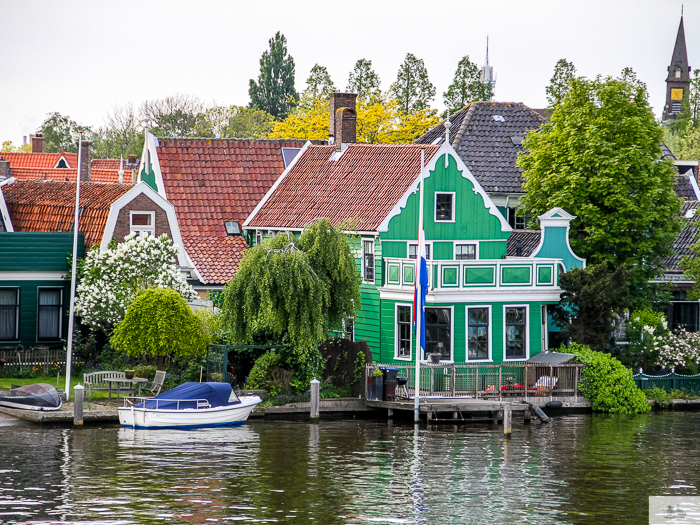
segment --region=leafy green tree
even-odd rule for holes
[[[260,73],[257,82],[251,79],[249,85],[250,107],[264,111],[277,119],[284,119],[293,107],[298,96],[294,86],[295,76],[295,64],[292,56],[287,56],[287,39],[281,32],[277,32],[275,36],[269,40],[270,50],[264,52],[260,60]]]
[[[304,93],[307,96],[313,99],[320,98],[328,98],[331,92],[337,91],[337,89],[334,85],[326,67],[315,64],[312,68],[309,76],[306,81],[307,88]]]
[[[376,72],[372,69],[372,62],[363,58],[357,61],[352,71],[349,76],[347,87],[347,92],[358,93],[358,100],[362,102],[369,102],[381,99],[380,83],[380,79]]]
[[[77,152],[78,148],[77,143],[79,139],[79,131],[84,131],[84,140],[89,139],[92,132],[88,126],[82,126],[69,118],[57,112],[54,112],[49,114],[39,128],[45,139],[45,151],[50,152]]]
[[[302,359],[316,350],[319,342],[325,339],[327,328],[341,326],[343,321],[352,319],[360,305],[359,285],[360,277],[348,237],[326,219],[322,219],[306,228],[298,239],[282,234],[246,251],[236,276],[226,285],[223,311],[225,321],[230,328],[232,340],[240,344],[250,342],[256,329],[268,328],[277,334],[286,334]]]
[[[536,132],[528,134],[523,144],[527,154],[520,156],[517,162],[523,172],[525,195],[521,201],[524,214],[535,217],[557,206],[576,216],[571,225],[570,242],[574,251],[592,264],[607,262],[611,272],[624,265],[636,267],[634,293],[644,295],[649,280],[661,271],[663,258],[671,254],[670,246],[679,230],[680,200],[672,189],[677,177],[670,160],[661,161],[662,131],[649,106],[644,86],[607,78],[594,80],[572,79],[568,94],[555,107],[549,123],[545,124]]]
[[[139,156],[143,148],[144,137],[141,120],[132,103],[128,103],[121,106],[114,106],[112,113],[107,116],[105,126],[96,130],[93,136],[93,155],[98,158],[126,158],[131,154]]]
[[[143,103],[140,109],[140,117],[154,135],[164,137],[188,137],[195,136],[195,128],[200,114],[204,109],[204,104],[196,97],[183,94],[176,95],[154,100],[148,100]]]
[[[392,85],[390,89],[390,95],[398,102],[400,110],[407,113],[417,110],[429,109],[430,102],[434,97],[436,92],[435,88],[428,78],[428,74],[422,59],[418,59],[413,54],[408,53],[398,72],[397,79]]]
[[[200,114],[195,129],[197,136],[204,137],[237,138],[266,138],[272,129],[275,121],[271,115],[260,110],[239,106],[218,106],[208,109]]]
[[[31,143],[23,144],[15,147],[12,141],[8,140],[9,141],[3,141],[0,145],[0,152],[31,152]]]
[[[577,268],[560,275],[560,286],[563,290],[559,304],[554,307],[552,314],[555,323],[560,326],[563,338],[589,346],[595,350],[605,351],[610,343],[616,317],[621,317],[628,306],[628,279],[632,270],[620,266],[612,275],[604,261],[603,263],[585,268]]]
[[[210,341],[208,336],[202,331],[201,323],[181,295],[174,290],[161,288],[148,288],[138,293],[130,303],[124,319],[117,324],[110,338],[110,343],[115,349],[137,356],[144,354],[159,356],[171,355],[175,357],[188,355],[193,356],[203,356]]]
[[[481,80],[481,74],[480,69],[477,65],[470,61],[469,57],[465,55],[459,62],[454,78],[447,91],[443,93],[444,101],[447,108],[451,111],[458,110],[470,103],[476,101],[486,101],[491,100],[493,93],[493,89],[491,84]]]
[[[567,61],[565,58],[558,60],[555,66],[553,75],[550,80],[550,84],[546,88],[548,106],[551,110],[564,99],[569,90],[569,85],[570,81],[576,78],[576,69],[573,63]]]

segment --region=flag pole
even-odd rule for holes
[[[421,243],[423,226],[423,179],[425,150],[421,148],[421,164],[420,177],[419,200],[419,214],[418,241],[416,261],[417,270],[416,275],[416,298],[415,302],[416,336],[415,390],[414,397],[414,423],[420,422],[419,406],[420,390],[420,361],[422,349],[421,343],[422,339],[421,331],[423,311],[423,291],[421,288],[421,277],[422,265],[421,263],[422,251]]]
[[[82,152],[82,137],[83,131],[79,131],[78,152],[78,166],[76,178],[76,196],[73,229],[74,230],[73,243],[70,302],[69,323],[67,338],[66,377],[66,384],[65,391],[67,400],[70,400],[70,391],[72,360],[73,346],[74,315],[77,273],[77,254],[79,230],[79,214],[80,192],[81,172],[82,164],[81,160]]]

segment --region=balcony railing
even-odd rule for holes
[[[460,290],[503,289],[558,290],[558,270],[562,259],[530,258],[512,258],[506,259],[459,260],[433,260],[428,262],[429,285],[431,290]],[[414,288],[416,273],[416,259],[384,258],[384,288],[393,289]]]

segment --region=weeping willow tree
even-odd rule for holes
[[[224,293],[224,322],[230,327],[232,338],[237,344],[251,343],[255,330],[270,329],[277,334],[286,334],[298,352],[306,353],[326,338],[326,329],[342,326],[343,321],[353,318],[360,307],[360,274],[352,251],[350,238],[326,219],[322,219],[306,228],[298,239],[283,233],[246,251],[236,276],[226,285]]]

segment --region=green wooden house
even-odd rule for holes
[[[322,216],[336,224],[348,218],[356,223],[361,233],[356,255],[362,276],[362,304],[354,322],[354,339],[367,341],[377,362],[411,362],[414,358],[415,344],[412,325],[416,265],[421,149],[425,155],[424,186],[424,217],[430,285],[426,311],[426,352],[441,353],[444,362],[515,362],[524,360],[548,348],[553,329],[548,321],[547,307],[560,301],[559,274],[572,268],[584,266],[585,262],[571,251],[568,240],[569,222],[574,218],[559,208],[540,216],[541,232],[526,232],[530,238],[516,237],[510,225],[449,144],[440,146],[344,144],[340,147],[307,144],[243,225],[255,243],[279,232],[300,233],[305,225]]]
[[[70,288],[70,280],[65,278],[69,273],[68,256],[73,252],[73,232],[0,232],[0,348],[15,348],[19,345],[26,348],[42,345],[50,347],[63,347],[62,341],[67,337]],[[81,231],[79,235],[79,257],[85,256],[84,235]]]

